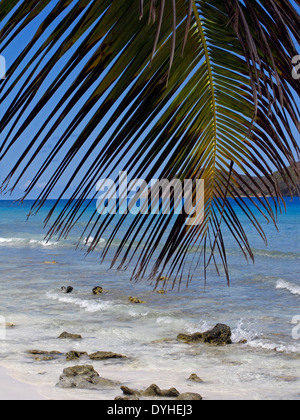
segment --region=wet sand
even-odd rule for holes
[[[5,368],[0,366],[0,400],[42,400],[46,399],[39,394],[37,389],[33,386],[16,380],[10,375],[9,371]]]

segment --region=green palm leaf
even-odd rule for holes
[[[254,259],[247,236],[237,216],[231,197],[253,224],[260,236],[267,241],[262,228],[251,208],[241,197],[246,196],[266,218],[276,224],[277,212],[281,210],[281,196],[272,173],[276,168],[288,185],[296,185],[295,178],[287,169],[288,164],[299,175],[296,161],[300,151],[295,132],[299,131],[299,105],[295,99],[298,83],[292,76],[291,57],[298,54],[294,41],[300,21],[300,17],[290,1],[265,1],[263,8],[259,1],[238,1],[178,0],[167,3],[151,1],[130,2],[126,1],[62,1],[53,3],[48,1],[16,2],[3,0],[0,38],[6,52],[39,15],[43,21],[8,70],[7,79],[0,85],[2,101],[5,105],[0,123],[1,135],[0,158],[3,163],[13,150],[18,150],[2,183],[3,190],[15,189],[55,135],[57,139],[26,191],[24,199],[42,179],[47,178],[47,183],[32,209],[32,213],[39,210],[58,183],[63,181],[65,188],[45,222],[52,222],[48,236],[66,237],[83,215],[82,206],[94,205],[90,197],[96,198],[95,186],[99,179],[114,176],[115,168],[128,172],[130,179],[143,178],[148,182],[153,178],[205,179],[205,203],[203,223],[199,226],[186,226],[187,214],[178,215],[175,225],[171,215],[139,215],[134,219],[119,246],[112,263],[121,269],[135,260],[134,278],[160,278],[162,273],[180,283],[185,263],[190,264],[190,273],[202,258],[204,270],[213,262],[218,270],[218,255],[228,281],[229,275],[223,226],[233,235],[246,258]],[[90,220],[95,222],[91,231],[89,223],[82,234],[95,237],[88,251],[93,250],[109,227],[113,228],[102,254],[103,260],[128,215],[100,217],[96,210]],[[75,181],[76,189],[60,214],[52,221],[54,209]],[[196,248],[199,258],[192,263],[189,259],[189,250]],[[31,133],[30,141],[23,145],[22,138],[29,128]],[[253,174],[263,183],[253,185]]]

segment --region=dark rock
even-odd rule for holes
[[[148,397],[153,397],[157,396],[162,397],[176,397],[180,395],[180,393],[174,388],[172,388],[168,390],[161,390],[156,384],[152,384],[151,386],[147,388],[143,393],[142,391],[142,395]]]
[[[127,357],[123,355],[110,352],[99,351],[95,353],[89,355],[89,358],[93,360],[98,360],[115,359],[126,359]]]
[[[231,337],[231,331],[230,327],[224,324],[217,324],[213,329],[204,333],[203,334],[204,342],[207,343],[215,345],[221,345],[232,344]]]
[[[42,357],[34,357],[34,360],[39,362],[42,361],[51,361],[56,359],[56,357],[50,356],[44,356]]]
[[[161,391],[159,387],[155,384],[150,385],[144,392],[143,390],[143,395],[146,396],[150,396],[148,397],[155,396],[160,396]]]
[[[170,397],[174,398],[179,396],[180,394],[177,389],[173,388],[168,389],[170,390],[161,390],[160,395],[162,397]]]
[[[94,295],[99,295],[103,293],[103,288],[99,286],[98,286],[94,288],[93,289],[92,291]]]
[[[191,335],[183,334],[178,335],[177,339],[186,343],[193,343],[200,342],[207,343],[218,346],[223,345],[232,344],[231,337],[231,329],[227,325],[221,324],[217,324],[213,329],[202,333],[197,332],[197,333]]]
[[[56,351],[52,351],[36,350],[28,350],[27,353],[33,355],[63,355],[63,353]]]
[[[128,299],[131,303],[138,304],[145,304],[146,302],[134,297],[129,297],[129,299]]]
[[[125,400],[123,401],[134,400],[141,400],[137,397],[135,396],[131,396],[121,397],[119,396],[115,398],[116,401],[120,401]]]
[[[137,397],[142,395],[142,393],[141,392],[137,390],[131,389],[129,387],[123,386],[122,385],[121,389],[126,396],[135,396]]]
[[[190,343],[203,342],[203,334],[201,333],[197,333],[189,335],[187,334],[179,334],[177,338],[177,340],[182,341],[186,343]]]
[[[83,355],[87,355],[87,353],[85,352],[71,351],[66,354],[66,360],[68,361],[72,361],[80,359]]]
[[[130,396],[139,397],[141,396],[146,397],[164,397],[175,398],[179,396],[181,394],[174,388],[173,388],[166,390],[162,390],[155,384],[150,385],[145,391],[140,391],[124,386],[121,387],[121,389],[126,396]]]
[[[82,336],[77,334],[72,334],[65,332],[64,332],[57,338],[61,339],[65,339],[80,340],[82,339]]]
[[[64,369],[57,386],[61,388],[69,388],[92,389],[99,389],[109,387],[114,387],[119,384],[108,379],[102,378],[99,375],[94,369],[93,366],[87,365],[82,366],[76,366]]]
[[[177,400],[186,400],[190,401],[194,400],[197,401],[202,400],[202,396],[200,394],[194,393],[182,393],[184,394],[180,394],[176,399]]]
[[[61,291],[67,294],[68,294],[72,293],[74,289],[72,288],[74,287],[69,286],[67,287],[63,286],[62,288],[61,286]]]
[[[202,383],[203,381],[202,379],[197,376],[199,375],[194,374],[190,375],[190,376],[188,380],[191,381],[199,383]]]
[[[60,356],[64,356],[62,355],[64,354],[57,351],[52,351],[34,350],[30,350],[26,352],[35,358],[33,359],[36,361],[51,361],[56,359]]]

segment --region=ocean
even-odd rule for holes
[[[167,290],[167,294],[158,294],[148,281],[131,282],[131,270],[119,271],[109,268],[113,252],[121,241],[126,225],[119,233],[106,260],[100,265],[100,254],[108,238],[104,236],[94,252],[86,255],[83,240],[80,248],[75,247],[84,225],[81,221],[65,240],[45,242],[44,220],[53,203],[49,200],[37,215],[27,219],[32,202],[26,200],[23,205],[9,201],[0,201],[0,319],[16,324],[14,328],[7,328],[0,333],[0,365],[8,367],[23,381],[38,385],[41,394],[50,399],[112,399],[123,394],[119,388],[96,390],[62,389],[56,386],[64,368],[78,364],[90,364],[103,377],[114,380],[135,389],[144,389],[155,382],[162,389],[174,387],[181,392],[198,392],[206,400],[223,399],[300,399],[300,200],[286,198],[287,211],[279,216],[279,232],[257,213],[267,235],[269,243],[267,247],[244,215],[239,214],[249,238],[256,259],[255,264],[246,262],[241,251],[229,234],[225,234],[231,282],[228,288],[223,271],[219,277],[212,266],[208,271],[206,287],[200,266],[195,272],[192,283],[187,289],[183,278],[181,289]],[[231,326],[233,344],[225,347],[214,347],[207,344],[188,345],[176,340],[178,334],[206,331],[219,323]],[[126,355],[128,359],[120,360],[92,361],[84,355],[79,362],[67,362],[64,356],[47,361],[37,360],[29,354],[29,350],[57,351],[63,353],[76,350],[90,354],[99,351],[109,351]],[[58,336],[65,331],[83,336],[81,341],[59,340]],[[102,295],[94,296],[91,289],[99,285],[105,290]],[[194,383],[187,379],[195,372],[204,382]],[[132,304],[127,300],[131,296],[144,300],[145,304]],[[73,294],[63,294],[61,286],[73,286]]]

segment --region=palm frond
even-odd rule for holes
[[[2,26],[0,36],[4,54],[31,24],[44,18],[24,49],[18,53],[0,87],[1,101],[5,104],[0,123],[1,136],[0,157],[2,162],[15,151],[15,156],[2,183],[3,190],[15,190],[30,168],[35,166],[45,148],[57,135],[57,140],[41,163],[25,194],[25,198],[43,178],[47,178],[46,185],[33,206],[32,214],[41,208],[57,184],[63,182],[64,188],[46,221],[51,223],[48,236],[66,237],[98,196],[95,187],[99,179],[115,176],[115,168],[126,171],[131,179],[144,178],[148,184],[152,178],[205,180],[205,203],[203,223],[199,226],[186,226],[187,214],[178,215],[175,224],[173,215],[138,215],[125,233],[111,264],[123,270],[134,260],[133,278],[160,278],[162,273],[180,284],[185,265],[190,263],[190,274],[194,269],[188,255],[191,249],[198,249],[198,257],[193,262],[196,267],[202,259],[205,277],[208,266],[213,262],[218,270],[217,254],[229,282],[229,273],[223,225],[229,230],[247,259],[254,259],[247,236],[235,210],[237,204],[266,243],[267,239],[251,205],[276,224],[277,216],[282,207],[282,198],[272,172],[277,169],[288,184],[295,185],[295,179],[286,168],[289,164],[299,177],[296,163],[300,150],[296,136],[299,131],[299,102],[295,100],[298,83],[292,76],[291,56],[297,55],[297,46],[293,40],[300,23],[300,17],[290,1],[248,1],[172,0],[169,4],[152,0],[136,2],[104,0],[100,1],[45,1],[15,2],[3,0]],[[94,238],[89,250],[94,250],[101,237],[113,226],[102,255],[103,259],[129,216],[99,215],[95,210],[83,234]],[[68,192],[74,181],[77,187],[60,213],[53,221],[52,216],[58,203]],[[253,188],[253,174],[264,184],[267,195],[258,183]],[[28,129],[31,134],[28,142],[21,141]],[[246,196],[251,206],[242,199]]]

